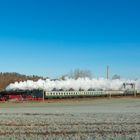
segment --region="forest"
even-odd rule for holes
[[[0,90],[4,90],[10,83],[13,83],[19,81],[17,82],[22,81],[30,80],[35,81],[36,81],[40,79],[43,79],[43,77],[34,75],[30,76],[25,75],[14,72],[10,73],[8,72],[2,73],[1,71],[0,76]]]

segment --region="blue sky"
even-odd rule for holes
[[[87,69],[91,70],[95,77],[105,76],[106,65],[110,65],[112,75],[117,73],[123,77],[130,78],[140,78],[140,8],[140,4],[139,0],[118,0],[116,1],[110,0],[41,0],[0,0],[0,51],[1,49],[0,58],[0,71],[5,72],[17,72],[30,75],[34,74],[53,77],[56,77],[66,73],[76,68]]]

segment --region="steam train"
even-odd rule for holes
[[[0,94],[0,101],[11,101],[9,100],[16,101],[40,101],[46,99],[66,98],[70,98],[85,97],[98,97],[115,96],[120,96],[135,95],[140,95],[140,92],[137,91],[133,89],[129,90],[104,90],[100,89],[98,90],[90,89],[86,91],[82,90],[77,91],[71,90],[66,91],[60,90],[45,91],[41,90],[25,90],[7,91],[1,91]]]

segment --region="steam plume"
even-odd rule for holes
[[[63,80],[59,80],[53,81],[49,79],[43,80],[41,80],[41,79],[35,82],[30,80],[22,82],[16,82],[13,84],[9,84],[11,85],[7,86],[6,90],[27,90],[38,89],[42,89],[46,91],[50,91],[54,89],[59,90],[61,89],[66,90],[72,89],[76,90],[83,89],[83,90],[94,89],[113,90],[118,90],[122,89],[123,83],[127,82],[128,83],[135,83],[136,85],[136,89],[139,90],[140,90],[140,80],[127,80],[123,79],[109,80],[103,78],[95,79],[84,78],[80,78],[76,80],[66,78],[68,79]]]

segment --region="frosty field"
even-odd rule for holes
[[[92,99],[72,100],[59,101],[55,102],[33,103],[0,103],[0,139],[18,139],[16,140],[23,139],[30,139],[34,140],[41,139],[59,139],[75,140],[80,139],[87,140],[87,139],[91,140],[98,139],[109,140],[107,139],[125,140],[129,139],[136,140],[140,139],[140,98],[119,98],[117,99],[106,99],[96,100]]]

